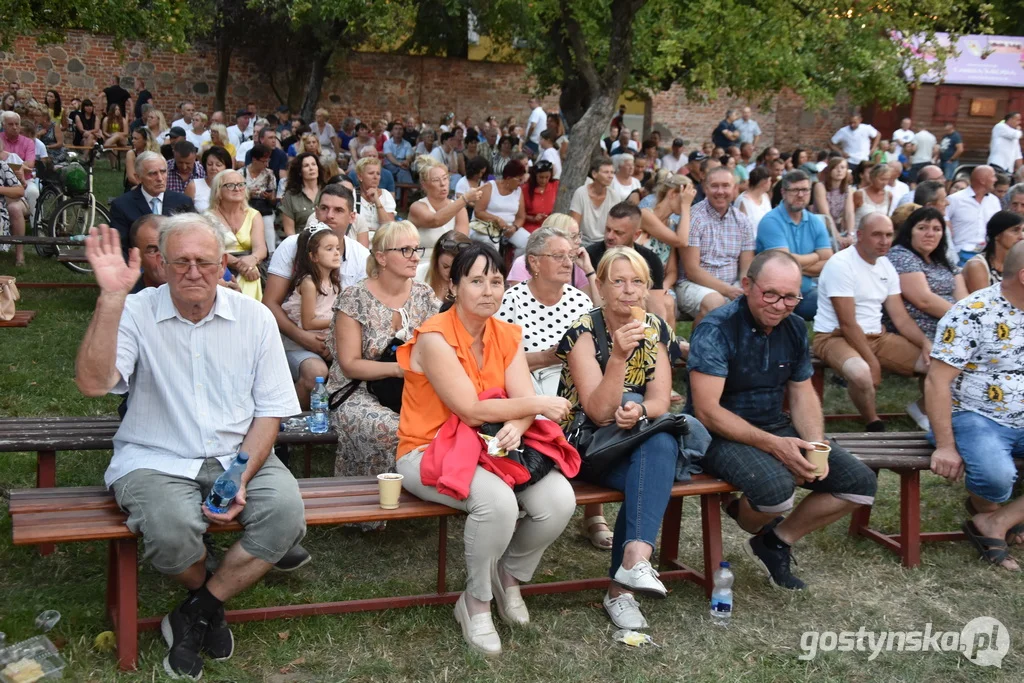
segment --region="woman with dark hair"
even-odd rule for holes
[[[475,220],[491,223],[498,227],[507,239],[525,224],[526,206],[521,185],[523,176],[526,172],[526,165],[516,160],[509,160],[503,167],[500,180],[492,180],[485,184],[480,197],[475,206]]]
[[[456,199],[465,194],[467,191],[481,187],[487,174],[489,167],[489,161],[482,156],[478,155],[468,159],[465,166],[466,174],[456,184],[454,191]],[[470,211],[470,218],[472,218],[472,211]]]
[[[62,101],[59,92],[53,89],[46,90],[45,103],[51,122],[59,128],[63,128],[65,120],[65,113],[62,107]]]
[[[500,617],[513,627],[528,624],[530,617],[519,586],[531,580],[546,548],[560,536],[575,510],[575,495],[566,477],[577,474],[580,456],[565,441],[556,423],[566,418],[570,404],[564,398],[535,395],[519,326],[495,318],[505,289],[504,268],[500,255],[489,245],[474,242],[457,255],[450,271],[455,300],[448,310],[432,317],[416,330],[411,340],[398,348],[398,363],[404,374],[403,408],[399,417],[396,471],[403,476],[402,486],[416,497],[468,512],[465,528],[466,587],[453,610],[469,647],[491,657],[501,653],[501,641],[491,619],[490,602],[495,598]],[[451,447],[464,435],[474,437],[483,424],[498,427],[491,443],[505,453],[519,448],[523,442],[549,455],[555,467],[531,484],[505,468],[515,465],[504,458],[489,458],[487,450]],[[509,481],[521,482],[514,491]]]
[[[1024,217],[1010,211],[999,211],[992,216],[987,225],[987,242],[984,251],[969,259],[962,269],[967,290],[971,293],[1002,281],[1003,266],[1006,255],[1012,246],[1024,238]]]
[[[810,157],[809,151],[801,147],[797,147],[793,152],[791,158],[791,165],[793,169],[803,170],[814,175],[817,171]]]
[[[525,218],[523,227],[531,233],[542,225],[544,221],[554,210],[555,201],[558,193],[559,181],[552,179],[554,167],[550,161],[542,160],[533,165],[529,171],[529,178],[524,195]]]
[[[556,112],[551,112],[547,114],[546,130],[552,131],[555,136],[555,147],[558,151],[563,162],[567,159],[569,139],[565,132],[561,116]]]
[[[771,175],[767,168],[758,165],[750,171],[748,182],[748,188],[739,195],[733,205],[747,216],[755,230],[763,217],[771,210],[771,202],[768,196],[771,186]]]
[[[855,211],[853,201],[853,194],[850,184],[848,163],[844,158],[836,156],[829,159],[826,166],[818,175],[819,182],[812,187],[813,211],[821,216],[830,216],[832,220],[832,227],[836,233],[839,247],[844,248],[852,244],[855,239],[853,229]]]
[[[319,160],[318,155],[312,152],[303,152],[292,159],[289,165],[284,195],[281,204],[281,216],[284,235],[289,236],[306,227],[306,223],[315,210],[314,203],[320,190],[326,185],[326,173]]]
[[[269,167],[272,150],[267,146],[261,143],[256,143],[251,149],[250,164],[242,168],[241,172],[246,182],[249,204],[260,213],[263,226],[265,241],[269,255],[272,255],[276,248],[275,219],[274,208],[277,202],[277,187],[278,183],[275,174]]]
[[[233,160],[225,148],[217,146],[209,147],[202,155],[201,163],[206,172],[205,177],[195,179],[190,185],[194,190],[193,201],[197,212],[204,213],[209,207],[213,180],[221,171],[233,168]],[[148,129],[141,127],[133,131],[133,136],[143,132],[148,136]]]
[[[431,254],[429,261],[429,267],[425,279],[426,283],[434,292],[436,298],[442,302],[451,302],[454,298],[451,289],[450,273],[452,264],[458,253],[472,243],[468,236],[456,230],[451,230],[441,235]]]
[[[504,135],[498,140],[497,150],[494,151],[491,161],[491,169],[495,177],[501,176],[504,169],[511,159],[512,153],[519,143],[519,139],[512,135]]]
[[[105,137],[104,146],[108,148],[127,145],[127,131],[128,127],[120,108],[116,103],[111,105],[106,115],[103,119],[101,127]]]
[[[92,147],[95,141],[102,139],[103,135],[100,125],[100,121],[95,111],[95,107],[90,99],[85,99],[82,103],[82,108],[80,114],[75,118],[74,125],[75,127],[73,141],[75,146]]]

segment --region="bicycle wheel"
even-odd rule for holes
[[[49,225],[52,217],[63,198],[62,194],[58,187],[52,184],[45,184],[36,203],[36,208],[32,223],[33,233],[38,236],[49,236]],[[40,257],[54,257],[58,253],[54,245],[36,244],[35,249]]]
[[[95,212],[90,222],[90,205],[88,197],[75,197],[65,201],[59,206],[50,222],[50,234],[54,237],[70,237],[78,235],[84,236],[88,234],[91,227],[110,223],[108,208],[99,202],[95,202]],[[71,257],[82,253],[83,245],[57,245],[58,259],[62,256]],[[93,272],[87,262],[77,262],[69,260],[62,260],[63,264],[74,272],[85,273]]]

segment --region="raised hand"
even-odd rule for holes
[[[103,224],[97,227],[92,227],[85,241],[85,253],[102,293],[126,295],[133,289],[141,274],[141,259],[138,248],[132,248],[129,253],[129,263],[125,263],[122,253],[119,233],[108,225]]]

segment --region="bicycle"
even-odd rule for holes
[[[69,197],[58,206],[50,222],[50,236],[57,238],[76,238],[83,241],[92,227],[110,223],[110,213],[107,206],[97,201],[93,192],[94,166],[96,158],[105,151],[101,142],[97,142],[88,154],[82,165],[86,172],[86,187],[83,193],[75,195],[65,186],[65,196]],[[87,262],[76,262],[69,259],[61,262],[72,271],[80,273],[91,273],[92,271]],[[79,244],[72,245],[57,245],[55,248],[59,256],[81,248]]]
[[[49,224],[59,205],[65,198],[63,185],[58,171],[52,171],[44,175],[40,174],[39,178],[41,189],[32,220],[33,233],[38,236],[45,236],[49,234]],[[36,244],[35,248],[38,255],[42,257],[54,257],[58,253],[54,246],[43,244]]]

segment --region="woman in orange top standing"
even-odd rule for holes
[[[477,465],[467,499],[458,500],[422,483],[420,471],[424,450],[453,413],[473,428],[484,423],[505,423],[496,437],[502,449],[517,449],[521,437],[538,415],[557,421],[566,418],[570,404],[563,398],[535,395],[525,354],[520,348],[520,327],[495,319],[504,291],[503,263],[497,252],[487,244],[475,243],[460,251],[451,267],[451,283],[456,301],[450,309],[429,319],[398,352],[398,362],[404,372],[405,381],[398,433],[397,472],[404,476],[403,487],[421,499],[438,502],[468,513],[464,535],[468,582],[454,609],[467,644],[486,655],[501,654],[501,642],[491,619],[490,600],[495,597],[500,617],[510,625],[527,624],[529,615],[519,589],[520,582],[530,581],[545,549],[561,534],[575,510],[575,496],[570,484],[557,468],[519,493],[497,476]],[[478,400],[479,393],[494,388],[504,389],[508,399]],[[527,514],[517,525],[520,508]]]

